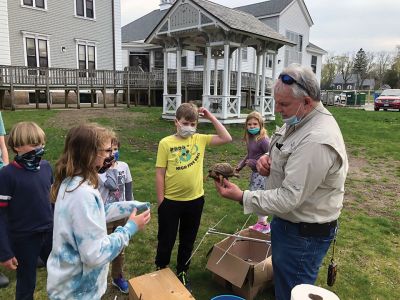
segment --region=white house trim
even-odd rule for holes
[[[35,40],[36,60],[36,66],[39,67],[39,57],[38,53],[39,49],[38,44],[38,39],[45,40],[46,40],[47,52],[48,65],[49,69],[51,66],[50,45],[50,36],[52,35],[36,33],[24,31],[21,31],[23,40],[24,58],[24,63],[26,67],[28,65],[27,61],[26,42],[26,38],[31,38]]]
[[[33,2],[33,6],[27,5],[25,5],[23,1],[25,0],[21,0],[21,7],[31,9],[42,11],[46,11],[48,10],[47,1],[48,0],[44,0],[44,8],[41,8],[36,6],[36,1],[38,0],[32,0]]]
[[[86,49],[85,54],[86,65],[88,68],[88,54],[87,47],[89,46],[93,46],[95,49],[95,70],[97,70],[97,60],[98,62],[97,48],[98,42],[94,41],[78,39],[75,39],[76,43],[76,59],[77,69],[79,69],[79,51],[78,49],[79,45],[84,45]]]
[[[83,1],[84,11],[84,16],[81,16],[77,15],[77,11],[76,2],[78,0],[73,0],[74,4],[74,17],[81,19],[89,20],[92,21],[96,21],[96,0],[93,0],[93,18],[87,17],[86,14],[86,0],[81,0]]]

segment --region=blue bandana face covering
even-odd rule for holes
[[[260,128],[250,128],[248,129],[248,133],[249,133],[253,135],[255,135],[259,133],[260,132]]]
[[[40,162],[45,152],[44,147],[39,147],[37,148],[21,155],[16,155],[15,157],[15,161],[25,169],[29,171],[31,171],[36,172],[40,170]]]
[[[119,150],[118,150],[114,152],[113,157],[114,155],[114,160],[117,161],[118,161],[119,157]]]

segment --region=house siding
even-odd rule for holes
[[[302,56],[302,65],[306,64],[309,55],[306,51],[306,47],[309,42],[309,26],[299,5],[298,1],[294,1],[282,13],[280,17],[279,24],[279,31],[282,35],[286,36],[286,31],[291,31],[303,35]],[[285,46],[279,49],[277,57],[277,61],[281,61],[277,65],[277,69],[276,74],[280,74],[284,67],[285,59],[285,50],[287,46]]]
[[[0,65],[11,65],[10,49],[9,32],[8,17],[8,13],[7,0],[0,0]]]
[[[41,34],[49,36],[49,54],[50,58],[49,63],[49,67],[72,68],[77,68],[77,60],[76,39],[91,41],[96,42],[96,69],[113,69],[112,8],[112,2],[108,0],[95,0],[95,20],[89,20],[75,17],[74,5],[74,1],[47,1],[47,10],[41,10],[22,7],[20,0],[8,0],[9,35],[11,52],[11,61],[12,65],[21,66],[25,65],[23,36],[22,31]],[[65,52],[60,51],[62,47],[65,47]],[[116,53],[120,53],[120,45]],[[116,29],[120,30],[120,24]],[[120,13],[116,15],[120,17]]]

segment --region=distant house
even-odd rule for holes
[[[303,0],[272,0],[263,2],[234,8],[253,15],[272,29],[284,36],[290,41],[297,45],[293,47],[289,46],[285,46],[280,49],[275,57],[276,75],[280,73],[282,69],[291,63],[298,63],[310,66],[316,74],[320,81],[321,75],[322,56],[327,52],[316,45],[309,42],[310,28],[313,24],[312,19]],[[162,49],[157,46],[143,43],[144,41],[164,16],[175,0],[161,0],[160,5],[160,9],[155,10],[140,18],[122,27],[122,60],[123,66],[146,71],[155,68],[162,68],[164,64]],[[188,70],[203,70],[203,66],[204,62],[202,53],[191,51],[184,51],[182,59],[182,66]],[[256,62],[255,58],[256,54],[253,48],[250,47],[242,51],[242,61],[241,68],[243,72],[247,72],[256,73]],[[272,79],[273,55],[269,55],[266,61],[266,75]],[[176,68],[176,57],[172,53],[168,55],[168,68]],[[237,53],[233,52],[232,60],[237,61]],[[218,69],[222,69],[222,64],[218,64]]]
[[[352,74],[345,84],[343,78],[342,74],[337,74],[332,84],[332,88],[336,90],[352,90],[357,89],[357,74]],[[375,87],[375,80],[373,79],[364,79],[362,86],[358,89],[363,90],[373,90]]]

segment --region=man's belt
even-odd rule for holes
[[[316,236],[321,237],[328,236],[331,234],[331,230],[337,227],[337,220],[335,220],[330,222],[319,224],[321,223],[308,223],[302,222],[298,223],[300,235],[305,236]]]

